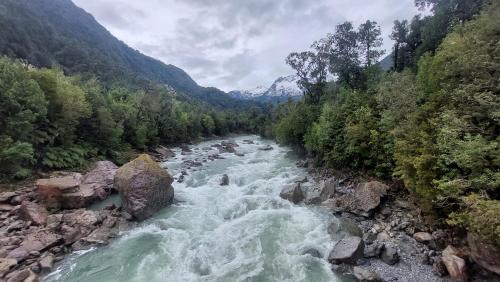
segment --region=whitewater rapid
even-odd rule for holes
[[[290,149],[255,136],[244,136],[231,139],[238,143],[237,151],[246,155],[242,157],[231,153],[220,154],[224,159],[202,162],[209,155],[218,151],[210,146],[222,140],[210,141],[191,146],[193,152],[183,156],[179,150],[175,150],[177,156],[162,165],[173,175],[179,177],[185,160],[196,160],[204,165],[190,169],[183,183],[174,182],[176,203],[133,229],[124,233],[108,246],[71,255],[62,262],[53,273],[43,279],[47,281],[121,281],[145,281],[149,282],[172,281],[315,281],[337,281],[327,261],[301,254],[308,249],[315,248],[326,258],[334,243],[327,232],[327,226],[336,219],[320,209],[293,204],[278,197],[282,188],[307,175],[305,169],[295,166],[296,159]],[[228,174],[230,181],[229,186],[219,186],[222,174]],[[258,148],[270,144],[275,150],[261,152]],[[245,139],[251,139],[256,144],[244,144]]]

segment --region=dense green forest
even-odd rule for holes
[[[132,90],[126,87],[106,88],[95,79],[86,80],[79,77],[68,77],[59,69],[37,69],[21,62],[6,58],[0,58],[0,175],[4,178],[24,178],[30,175],[33,168],[49,168],[53,169],[76,168],[84,166],[92,159],[101,158],[110,158],[119,163],[123,162],[133,150],[145,150],[159,144],[172,144],[191,141],[203,136],[222,135],[232,132],[257,132],[261,120],[265,118],[260,108],[250,109],[246,111],[220,110],[202,103],[184,102],[177,99],[175,92],[154,84],[144,90]]]
[[[447,219],[447,223],[478,233],[486,240],[500,245],[500,17],[500,2],[475,0],[417,0],[415,5],[432,10],[432,15],[425,17],[416,16],[410,21],[396,21],[391,37],[395,42],[393,52],[393,66],[391,72],[383,72],[376,63],[382,55],[380,29],[376,22],[368,21],[357,28],[349,22],[338,25],[333,33],[313,43],[309,51],[290,54],[287,61],[296,71],[300,78],[299,84],[306,94],[304,101],[297,103],[290,102],[279,107],[267,122],[265,132],[276,137],[279,142],[306,149],[319,163],[333,168],[370,173],[381,178],[401,180],[419,198],[424,210],[431,211]],[[337,78],[334,82],[327,82],[328,74]]]

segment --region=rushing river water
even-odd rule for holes
[[[73,255],[64,260],[53,273],[44,278],[48,281],[105,281],[145,281],[149,282],[164,281],[310,281],[316,282],[337,280],[325,259],[318,259],[301,253],[310,248],[316,248],[325,258],[333,245],[326,227],[335,219],[321,210],[293,204],[278,197],[283,187],[306,175],[305,170],[294,165],[296,160],[290,150],[254,136],[246,136],[233,139],[240,145],[236,150],[246,155],[241,157],[228,153],[221,154],[225,159],[203,162],[203,166],[189,170],[184,183],[173,182],[177,202],[135,228],[126,232],[108,246]],[[163,164],[172,175],[180,176],[184,160],[202,160],[215,152],[214,148],[207,148],[220,141],[206,142],[192,146],[193,152],[184,156],[177,150],[177,157]],[[229,174],[230,186],[218,186],[222,174]],[[271,151],[259,151],[259,147],[269,144],[275,148]],[[256,144],[244,144],[243,139],[252,139]]]

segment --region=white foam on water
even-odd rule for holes
[[[145,281],[149,282],[166,281],[337,281],[327,261],[300,254],[310,248],[315,248],[326,257],[333,244],[326,230],[333,217],[320,210],[293,204],[280,198],[279,193],[284,186],[291,184],[299,177],[306,174],[304,170],[296,167],[293,160],[287,157],[288,148],[279,146],[256,136],[244,136],[235,139],[240,146],[236,150],[245,154],[244,158],[228,153],[222,155],[225,159],[205,163],[195,171],[189,170],[184,183],[174,182],[175,196],[179,203],[165,209],[136,228],[127,232],[108,246],[73,255],[63,261],[54,272],[45,277],[45,281]],[[172,175],[180,175],[183,160],[200,160],[215,151],[202,149],[218,142],[212,141],[194,146],[193,153],[184,156],[176,149],[177,158],[163,164]],[[218,186],[221,174],[229,174],[230,186]],[[276,149],[270,151],[258,151],[259,147],[270,144]],[[244,139],[254,140],[256,144],[243,144]]]

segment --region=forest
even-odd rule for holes
[[[389,72],[383,71],[377,63],[383,54],[380,28],[376,22],[368,21],[357,28],[349,21],[338,25],[332,33],[312,44],[310,50],[290,54],[287,61],[300,78],[300,85],[304,92],[304,99],[299,103],[290,102],[279,106],[265,123],[265,133],[276,138],[279,142],[302,149],[315,158],[317,164],[340,170],[392,180],[400,180],[418,199],[423,210],[442,218],[449,224],[480,234],[484,240],[500,245],[500,40],[500,1],[416,0],[414,4],[423,9],[430,9],[433,14],[425,17],[415,16],[412,20],[395,21],[391,38],[395,42],[392,55],[393,66]]]
[[[126,162],[136,151],[144,151],[159,144],[176,144],[190,142],[204,136],[224,135],[230,132],[258,132],[260,121],[265,118],[261,108],[251,108],[246,111],[221,110],[201,102],[185,101],[178,98],[175,91],[153,84],[143,90],[135,90],[125,87],[106,87],[95,78],[86,80],[78,76],[66,76],[59,68],[39,69],[17,60],[0,58],[0,174],[3,180],[28,178],[35,168],[59,169],[82,168],[96,159],[110,159],[118,163]]]

